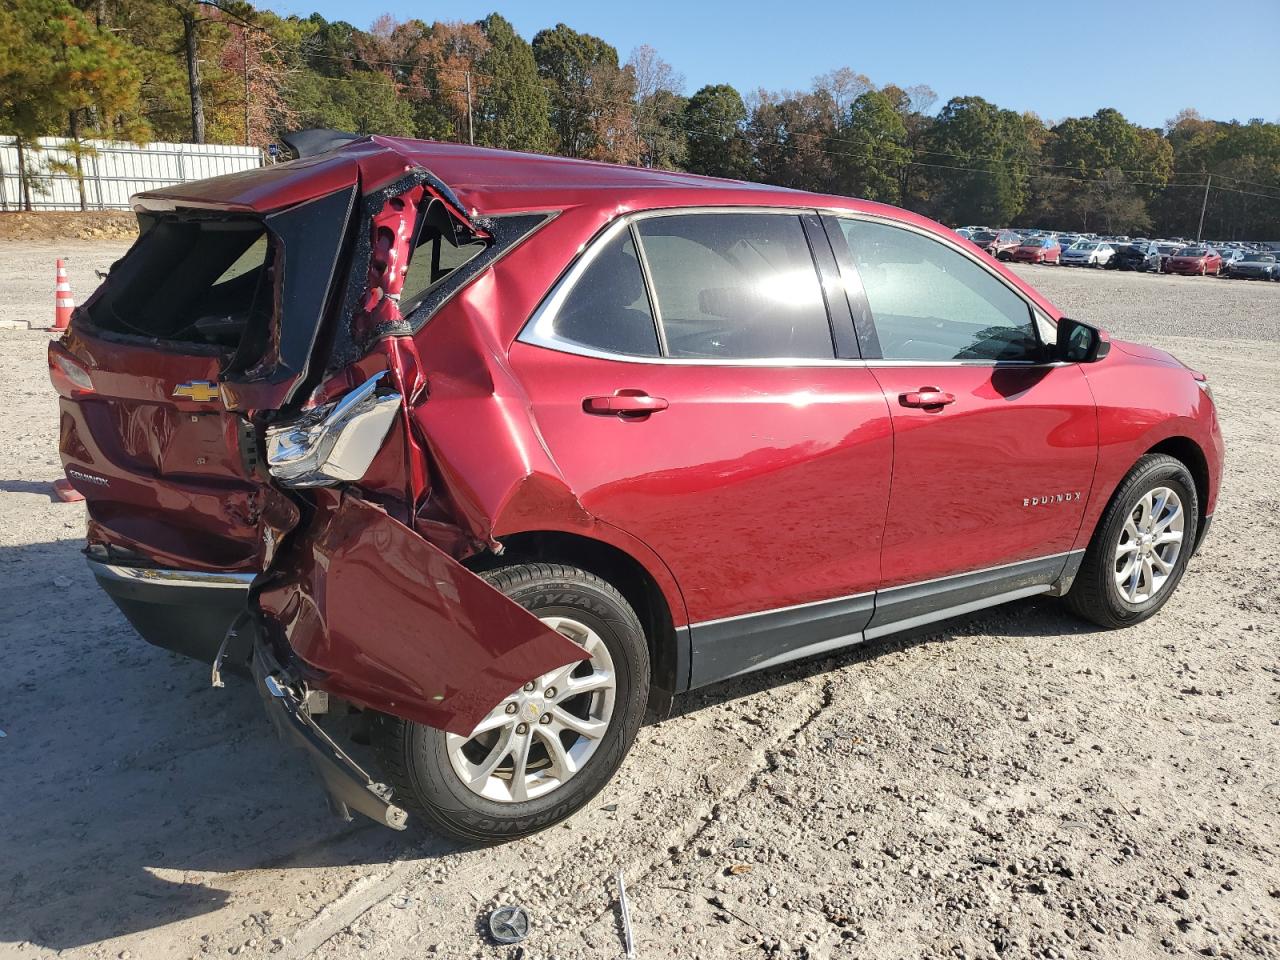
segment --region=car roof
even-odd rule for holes
[[[679,172],[433,141],[375,135],[357,139],[319,155],[242,172],[140,193],[133,198],[136,208],[207,207],[262,213],[312,199],[358,181],[366,194],[395,181],[416,166],[427,170],[451,189],[468,215],[484,215],[585,206],[622,212],[632,209],[709,205],[807,206],[861,211],[936,228],[933,222],[902,209],[870,201]]]

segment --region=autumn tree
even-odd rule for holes
[[[507,20],[494,12],[478,23],[488,43],[487,51],[477,60],[477,69],[485,78],[476,102],[475,116],[476,142],[488,146],[542,152],[551,150],[550,101],[547,88],[541,81],[531,45],[521,37]]]
[[[735,88],[727,84],[703,86],[689,98],[684,110],[684,123],[687,148],[687,169],[694,173],[734,179],[750,179],[752,174],[751,154],[744,130],[748,115],[743,99]]]
[[[146,126],[138,121],[140,76],[130,60],[126,46],[103,31],[66,0],[26,0],[14,10],[0,9],[0,129],[12,132],[17,148],[21,205],[31,210],[31,190],[39,185],[28,156],[40,135],[70,128],[77,134],[73,149],[77,169],[82,155],[78,139],[80,114],[93,108],[99,132],[135,139],[146,136]],[[81,201],[84,206],[83,182],[81,178]]]

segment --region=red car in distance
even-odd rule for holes
[[[464,840],[502,840],[542,829],[581,809],[621,765],[645,714],[664,715],[677,694],[1017,598],[1047,594],[1106,628],[1152,617],[1172,594],[1215,513],[1224,447],[1206,379],[1161,350],[1120,340],[1064,314],[1019,277],[933,221],[883,204],[676,173],[406,139],[313,132],[296,161],[137,195],[141,236],[49,349],[50,375],[60,397],[61,455],[68,481],[87,498],[89,567],[146,640],[213,663],[215,684],[230,667],[250,672],[278,731],[308,752],[336,809],[402,829],[411,817]],[[339,736],[325,714],[353,713],[372,760]]]
[[[1033,237],[1025,239],[1009,253],[1009,258],[1015,262],[1047,264],[1058,264],[1061,256],[1061,248],[1055,237]]]
[[[1222,268],[1222,259],[1215,249],[1200,246],[1185,248],[1169,258],[1165,265],[1165,272],[1186,275],[1219,275]]]

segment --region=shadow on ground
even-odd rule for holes
[[[0,797],[0,942],[30,942],[58,951],[222,911],[234,900],[237,872],[274,871],[280,879],[251,888],[272,890],[271,903],[239,902],[240,912],[265,909],[283,911],[320,881],[309,869],[435,857],[458,849],[444,840],[412,832],[399,834],[361,821],[346,825],[328,814],[319,783],[303,756],[275,739],[249,680],[232,677],[223,691],[209,688],[207,667],[144,644],[94,583],[83,562],[78,538],[0,551],[0,569],[21,568],[27,587],[0,589],[0,613],[10,630],[0,660]],[[863,662],[914,644],[945,642],[985,618],[981,613],[949,625],[868,643],[852,650],[717,685],[677,700],[677,714],[734,700],[828,669]],[[1086,629],[1051,601],[1026,601],[987,615],[987,632],[1027,635],[1057,635]],[[312,911],[341,891],[339,887],[301,905]]]

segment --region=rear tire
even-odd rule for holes
[[[531,562],[480,573],[495,588],[594,653],[568,676],[545,675],[525,698],[536,698],[542,714],[523,724],[524,704],[506,721],[496,707],[493,714],[501,725],[475,737],[461,737],[388,715],[375,715],[371,737],[396,800],[430,828],[464,842],[496,843],[532,834],[570,816],[593,798],[617,770],[633,742],[645,712],[650,682],[649,647],[636,614],[615,587],[591,573],[561,564]],[[464,780],[464,773],[482,770],[502,750],[491,773]],[[603,730],[591,738],[560,722],[562,717],[584,729]],[[589,692],[573,693],[577,686],[586,686]],[[521,760],[521,738],[528,741]],[[554,752],[551,736],[562,745]]]
[[[1184,463],[1165,454],[1149,454],[1141,458],[1120,485],[1103,514],[1065,602],[1074,613],[1107,629],[1134,625],[1154,615],[1165,604],[1179,584],[1194,549],[1198,529],[1199,507],[1195,483]],[[1175,519],[1170,508],[1175,502],[1180,515]],[[1130,563],[1144,567],[1134,573]]]

